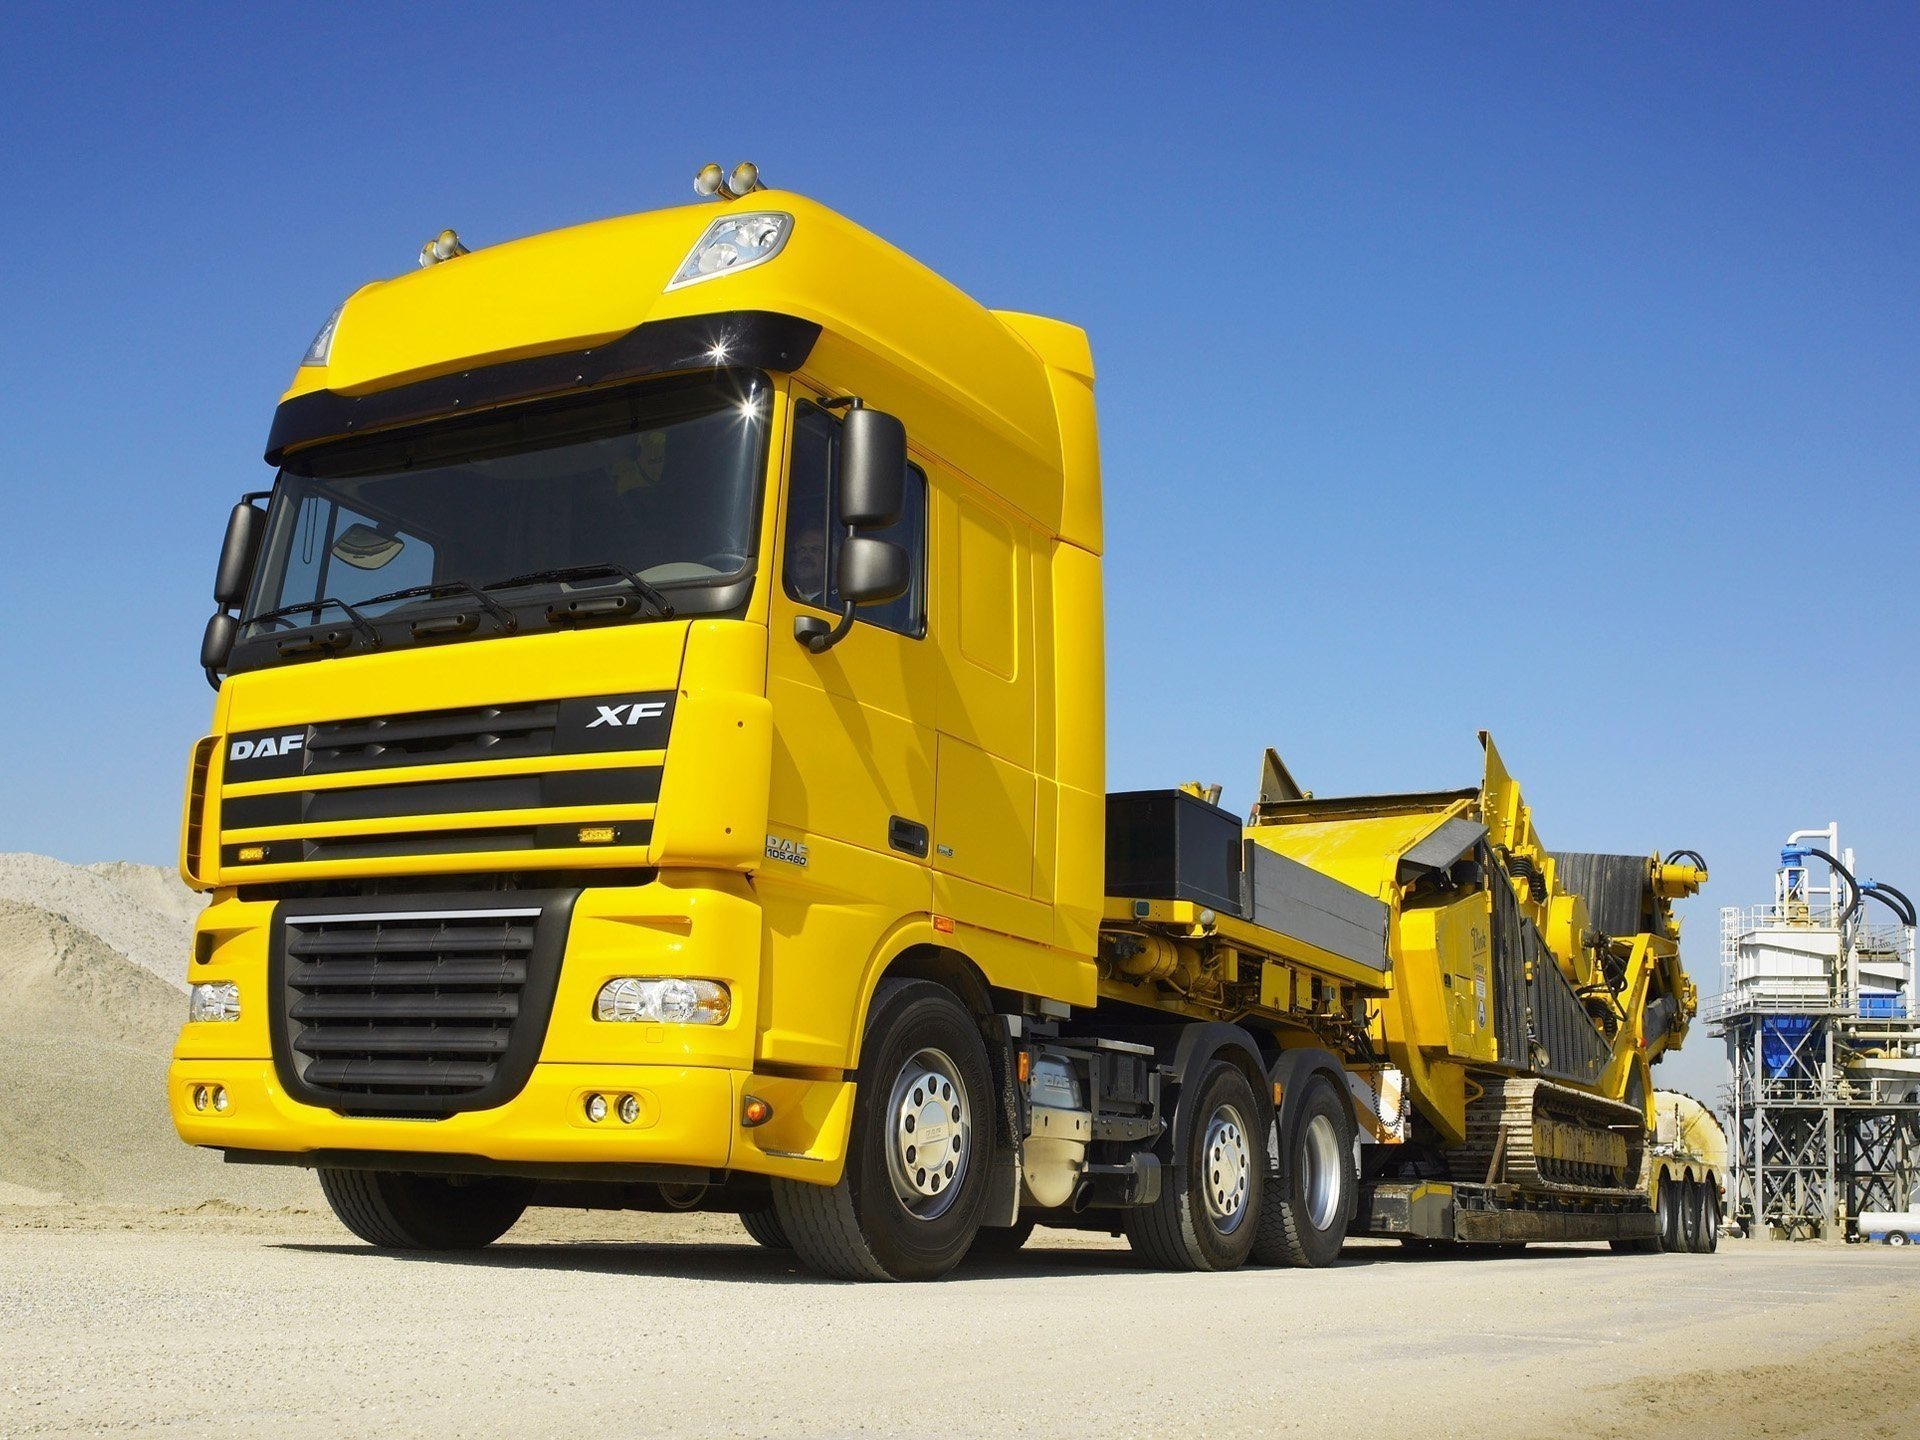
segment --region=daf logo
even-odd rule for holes
[[[297,732],[278,736],[268,736],[257,740],[241,739],[232,742],[229,752],[229,760],[237,762],[252,759],[261,759],[287,756],[303,748],[305,736],[301,733]]]
[[[805,843],[769,834],[766,838],[765,855],[767,859],[799,867],[806,867],[809,863],[808,847]]]
[[[595,703],[598,714],[588,724],[586,728],[629,726],[636,724],[643,719],[659,718],[664,713],[666,701],[648,701],[608,706]]]

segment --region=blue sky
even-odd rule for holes
[[[1717,905],[1764,900],[1779,839],[1836,817],[1872,875],[1920,886],[1914,761],[1916,469],[1920,446],[1920,19],[1899,6],[1109,7],[1059,19],[1030,8],[340,7],[162,10],[108,4],[15,10],[0,71],[0,238],[9,290],[0,314],[0,537],[10,701],[0,712],[0,849],[170,862],[183,759],[211,700],[194,662],[220,523],[235,494],[269,480],[259,457],[274,401],[319,320],[356,284],[409,267],[423,238],[452,224],[473,244],[686,199],[698,163],[754,158],[773,182],[831,202],[997,306],[1057,314],[1090,329],[1100,374],[1109,522],[1110,782],[1116,789],[1209,778],[1243,807],[1268,743],[1321,792],[1469,783],[1478,727],[1493,729],[1551,844],[1572,849],[1700,848],[1717,878],[1691,914],[1693,968],[1714,988]]]

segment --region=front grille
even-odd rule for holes
[[[384,767],[551,755],[560,704],[552,702],[415,713],[313,725],[306,743],[306,773],[328,773]]]
[[[277,911],[270,959],[274,1058],[283,1083],[296,1099],[350,1114],[442,1115],[495,1106],[511,1098],[526,1082],[545,1036],[575,891],[526,891],[500,896],[503,903],[475,905],[473,895],[452,894],[369,900],[358,909],[327,902],[288,903]]]

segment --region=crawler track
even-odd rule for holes
[[[1641,1193],[1637,1187],[1645,1141],[1643,1116],[1636,1107],[1534,1078],[1516,1077],[1492,1083],[1468,1107],[1466,1144],[1446,1153],[1453,1179],[1461,1183],[1507,1185],[1529,1192],[1591,1197],[1625,1197]]]

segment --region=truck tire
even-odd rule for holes
[[[1686,1253],[1701,1253],[1701,1185],[1690,1177],[1680,1182],[1679,1202],[1681,1242],[1679,1248]]]
[[[984,1041],[974,1019],[949,990],[927,981],[890,981],[876,993],[864,1039],[846,1167],[839,1183],[827,1187],[776,1178],[772,1183],[775,1212],[798,1257],[824,1277],[852,1280],[927,1280],[943,1276],[965,1257],[976,1236],[990,1181],[995,1103]]]
[[[1890,1246],[1903,1247],[1910,1243],[1907,1235],[1904,1231],[1894,1230],[1888,1232],[1885,1243]]]
[[[1660,1243],[1662,1251],[1677,1252],[1684,1248],[1683,1225],[1681,1211],[1683,1198],[1683,1183],[1679,1180],[1663,1174],[1658,1187],[1656,1208],[1660,1224]]]
[[[1291,1118],[1291,1133],[1285,1137],[1285,1183],[1271,1192],[1260,1214],[1252,1255],[1257,1263],[1317,1268],[1332,1264],[1340,1253],[1357,1199],[1357,1180],[1353,1160],[1354,1124],[1351,1104],[1324,1074],[1315,1074],[1305,1081],[1307,1088]]]
[[[779,1251],[790,1251],[793,1247],[781,1225],[779,1217],[771,1203],[760,1208],[740,1212],[739,1217],[749,1236],[762,1247]]]
[[[1256,1096],[1246,1076],[1231,1064],[1218,1060],[1200,1077],[1183,1155],[1164,1173],[1159,1198],[1151,1204],[1123,1211],[1123,1230],[1133,1250],[1157,1268],[1188,1271],[1232,1270],[1244,1263],[1252,1252],[1260,1220],[1265,1176]]]
[[[1698,1217],[1696,1253],[1712,1254],[1717,1252],[1721,1223],[1718,1188],[1712,1178],[1700,1182],[1697,1188]]]
[[[522,1216],[532,1195],[532,1182],[498,1177],[443,1177],[434,1175],[320,1168],[317,1172],[321,1188],[333,1212],[351,1232],[368,1243],[381,1248],[411,1250],[458,1250],[484,1247],[500,1237]]]

